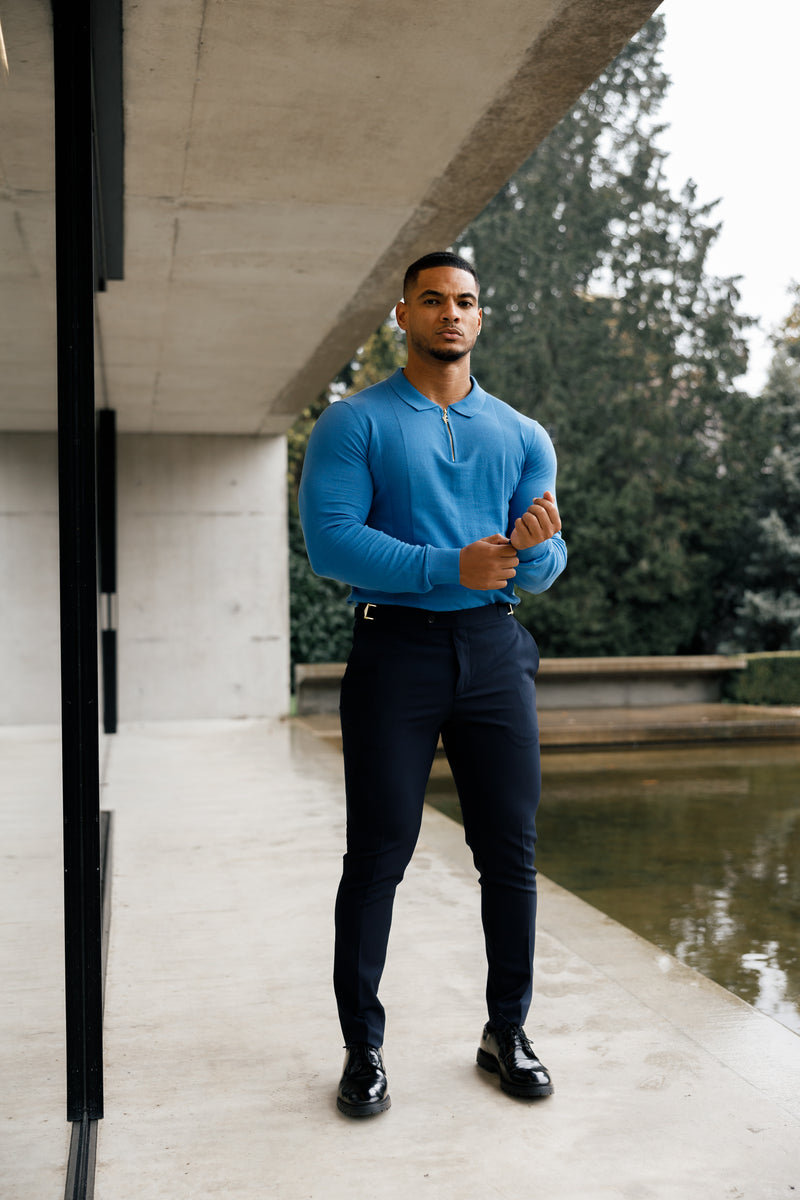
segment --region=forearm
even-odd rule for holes
[[[564,569],[567,559],[567,549],[561,534],[561,520],[555,497],[556,469],[556,458],[552,443],[543,429],[538,427],[537,438],[529,448],[525,470],[510,502],[508,537],[519,558],[514,584],[525,590],[536,593],[546,590]]]
[[[306,490],[301,496],[301,518],[310,563],[316,574],[339,580],[356,588],[395,593],[425,593],[438,584],[457,583],[459,575],[459,550],[446,549],[408,544],[350,518],[345,514],[321,514]]]

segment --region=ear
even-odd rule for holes
[[[406,318],[407,306],[404,301],[400,301],[396,306],[395,311],[395,315],[399,328],[405,331],[406,325]]]
[[[482,308],[478,308],[478,324],[477,333],[479,334],[482,328],[483,312]]]

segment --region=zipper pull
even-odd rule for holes
[[[451,456],[454,463],[456,462],[455,456],[454,441],[451,427],[450,427],[447,409],[443,408],[442,412],[443,420],[447,429],[451,448]]]

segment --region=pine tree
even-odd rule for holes
[[[740,648],[751,651],[800,650],[800,453],[800,285],[793,285],[794,307],[774,342],[774,355],[763,397],[764,419],[768,427],[770,447],[760,467],[762,515],[754,530],[753,552],[745,572],[748,587],[739,610],[734,638]]]
[[[459,246],[472,253],[482,276],[486,329],[473,354],[474,371],[485,388],[544,423],[555,440],[560,460],[558,496],[570,552],[568,570],[549,594],[525,599],[519,613],[537,634],[547,655],[669,654],[711,648],[720,635],[736,598],[729,581],[736,556],[737,521],[733,499],[741,482],[735,442],[752,415],[746,398],[737,394],[733,382],[747,364],[735,280],[711,278],[706,271],[706,255],[719,229],[710,221],[713,206],[698,204],[693,184],[673,198],[666,184],[656,113],[669,83],[657,58],[664,33],[663,18],[654,18],[579,100],[553,132],[459,239]]]

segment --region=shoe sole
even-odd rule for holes
[[[478,1048],[476,1060],[478,1066],[489,1073],[498,1075],[501,1090],[505,1093],[514,1097],[526,1099],[544,1097],[554,1094],[554,1088],[552,1084],[542,1085],[533,1085],[526,1087],[508,1082],[502,1075],[497,1058]]]
[[[347,1116],[357,1118],[365,1118],[377,1115],[387,1110],[391,1107],[391,1099],[387,1095],[383,1100],[376,1102],[368,1103],[361,1105],[351,1105],[337,1096],[337,1107],[340,1112]]]

